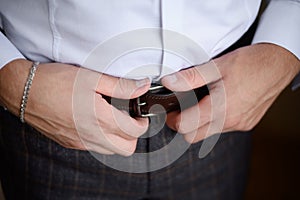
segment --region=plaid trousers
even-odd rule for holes
[[[1,172],[1,182],[7,200],[16,199],[77,199],[81,200],[92,199],[189,199],[227,200],[243,199],[243,193],[245,188],[249,158],[251,134],[235,132],[222,134],[212,151],[205,158],[199,159],[198,154],[202,142],[191,145],[181,157],[170,165],[157,171],[142,173],[129,173],[116,170],[103,164],[92,156],[89,152],[69,149],[63,147],[44,136],[28,125],[20,123],[18,118],[1,108],[0,112]],[[138,139],[137,152],[150,152],[165,146],[176,134],[165,126],[158,134],[147,139]]]

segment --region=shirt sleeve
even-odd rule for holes
[[[1,31],[0,34],[0,69],[6,65],[8,63],[16,59],[23,58],[25,57],[20,53],[20,52],[5,36]]]
[[[272,0],[269,4],[262,16],[259,23],[256,33],[253,40],[252,44],[266,42],[275,44],[281,46],[285,48],[295,55],[300,60],[300,45],[299,41],[300,35],[300,0]],[[292,85],[292,89],[294,90],[300,87],[300,72],[294,80]]]

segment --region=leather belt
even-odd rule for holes
[[[148,92],[141,96],[137,98],[127,100],[125,99],[112,98],[108,96],[102,95],[103,98],[109,103],[115,107],[120,110],[125,110],[133,117],[149,117],[167,113],[177,111],[183,110],[192,106],[196,104],[205,96],[209,94],[207,86],[200,87],[190,91],[182,92],[174,92],[167,89],[163,86],[156,84],[152,84]]]

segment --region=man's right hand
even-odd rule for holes
[[[147,91],[150,86],[150,81],[146,79],[139,81],[130,80],[113,77],[89,70],[66,64],[56,63],[46,63],[38,66],[29,95],[27,106],[25,112],[25,121],[43,134],[65,147],[82,150],[89,150],[104,154],[118,154],[128,156],[134,153],[137,142],[137,138],[143,134],[148,128],[148,119],[142,118],[131,118],[128,113],[118,110],[104,100],[101,96],[101,94],[118,98],[122,98],[126,99],[138,97]],[[22,98],[24,87],[32,62],[23,59],[19,59],[11,62],[0,70],[0,103],[17,116],[19,116],[20,104]],[[92,107],[95,115],[95,121],[91,121],[90,117],[85,115],[85,112],[76,112],[76,123],[75,125],[74,112],[75,106]],[[74,98],[74,86],[79,70],[82,70],[80,74],[86,76],[87,82],[77,82],[75,95],[80,98],[80,105],[74,106],[73,102]],[[94,99],[94,105],[85,105],[89,102],[85,94],[93,95]],[[89,130],[86,125],[88,123],[93,124],[99,127],[98,131]],[[88,82],[95,77],[97,78],[96,87],[92,88]]]

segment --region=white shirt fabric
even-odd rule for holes
[[[125,1],[121,0],[99,1],[87,0],[82,1],[66,0],[13,0],[0,0],[0,25],[6,35],[0,34],[0,68],[12,60],[25,57],[31,60],[43,62],[55,62],[70,63],[115,76],[130,78],[139,78],[148,77],[156,79],[192,65],[204,63],[224,50],[240,38],[248,29],[256,18],[260,6],[261,0],[151,0],[144,1],[138,0]],[[283,0],[279,1],[273,0],[270,4],[261,21],[255,37],[253,43],[264,42],[269,42],[277,44],[286,48],[300,58],[300,46],[299,42],[300,28],[300,1]],[[90,56],[100,47],[100,57]],[[146,31],[145,37],[140,33]],[[198,47],[202,49],[201,56]],[[160,32],[156,30],[168,30]],[[143,44],[138,44],[140,40]],[[135,47],[132,43],[137,43]]]

